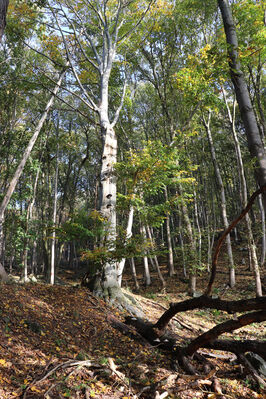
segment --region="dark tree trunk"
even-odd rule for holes
[[[239,108],[242,120],[244,125],[247,138],[249,150],[252,157],[256,160],[255,173],[256,179],[260,187],[266,184],[266,156],[263,144],[260,135],[255,115],[248,90],[241,67],[238,51],[238,40],[230,6],[227,0],[218,0],[218,4],[220,9],[223,21],[228,47],[229,64],[231,77],[234,87]],[[263,195],[264,211],[266,208],[266,191]]]
[[[8,8],[9,2],[9,0],[0,0],[0,41],[1,41],[4,31],[6,24],[6,16]]]

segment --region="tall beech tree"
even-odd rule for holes
[[[116,237],[116,200],[117,184],[114,172],[114,166],[117,160],[117,139],[115,128],[121,111],[126,90],[125,72],[123,66],[126,60],[125,55],[125,44],[129,45],[129,39],[140,27],[155,0],[149,0],[145,2],[131,1],[99,1],[94,0],[89,2],[77,1],[63,1],[59,3],[50,2],[50,10],[61,34],[62,40],[75,82],[79,89],[79,97],[87,107],[92,119],[97,115],[97,121],[95,121],[99,128],[103,146],[101,163],[100,184],[100,211],[106,222],[106,231],[105,240],[114,242]],[[119,284],[117,263],[113,261],[107,261],[102,268],[100,277],[95,284],[94,293],[103,297],[107,300],[118,301],[123,297]],[[110,96],[110,87],[112,87],[112,79],[117,79],[116,85],[120,86],[120,101],[115,101]],[[67,32],[64,26],[68,27]]]
[[[261,187],[266,184],[266,155],[263,143],[260,134],[256,118],[243,72],[241,68],[241,64],[239,55],[238,40],[235,26],[230,5],[228,0],[218,0],[218,5],[220,9],[223,21],[225,34],[228,47],[227,48],[229,60],[229,64],[231,77],[234,87],[239,108],[242,120],[244,125],[248,143],[249,150],[252,157],[256,160],[255,167],[255,174],[257,182]],[[263,196],[264,208],[266,212],[266,195],[264,191]]]

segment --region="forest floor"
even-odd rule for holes
[[[61,285],[50,286],[42,283],[28,284],[23,285],[14,283],[0,285],[0,326],[1,330],[0,347],[0,399],[35,399],[44,398],[49,399],[66,398],[85,399],[94,398],[109,399],[149,398],[164,397],[180,399],[212,398],[222,398],[217,394],[212,393],[208,384],[203,384],[200,380],[208,380],[206,373],[196,377],[188,375],[181,369],[174,371],[169,354],[147,344],[143,346],[139,340],[132,340],[110,326],[110,315],[122,321],[125,315],[91,295],[87,289],[78,287],[77,273],[73,270],[63,269],[59,274]],[[210,358],[223,391],[223,398],[265,398],[263,394],[239,364],[233,362],[228,359]],[[170,303],[187,299],[187,284],[176,277],[167,278],[167,287],[162,293],[156,276],[153,272],[153,285],[147,289],[143,287],[136,297],[140,302],[145,313],[145,317],[151,321],[157,320]],[[185,343],[220,322],[230,317],[220,310],[196,310],[177,314],[177,319],[171,323],[171,327],[180,338],[180,343]],[[235,289],[226,291],[224,298],[229,299],[254,297],[254,286],[251,273],[246,270],[246,265],[237,270],[237,283]],[[265,339],[265,323],[250,325],[235,332],[234,339]],[[216,291],[227,282],[227,276],[221,266],[217,278]],[[130,274],[126,274],[125,281],[128,290],[132,292],[133,284]],[[202,278],[198,282],[198,289],[202,291],[206,284],[206,279]],[[162,264],[162,270],[166,276],[166,266]]]

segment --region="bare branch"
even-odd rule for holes
[[[123,104],[126,92],[127,82],[125,81],[124,83],[123,90],[121,98],[120,104],[116,111],[113,121],[111,124],[112,128],[115,126],[118,120]]]
[[[66,2],[68,6],[75,15],[79,20],[81,24],[82,28],[84,28],[84,32],[85,36],[89,42],[94,54],[96,59],[99,66],[101,65],[101,61],[99,55],[95,46],[90,36],[88,36],[86,29],[82,20],[79,15],[76,11],[67,0]]]
[[[67,20],[70,24],[73,30],[74,35],[76,40],[83,55],[85,59],[86,60],[98,71],[96,72],[100,72],[99,68],[86,54],[83,47],[77,34],[77,32],[73,23],[67,16],[64,10],[62,10],[64,13],[64,15]],[[80,34],[80,35],[84,32],[86,28],[83,26],[82,25],[82,30]]]
[[[55,14],[51,8],[51,10],[55,18],[63,40],[67,56],[69,62],[73,73],[78,83],[78,84],[86,98],[88,99],[89,103],[87,103],[87,105],[90,109],[94,111],[98,111],[98,107],[96,105],[93,101],[88,94],[86,90],[82,84],[79,78],[76,70],[74,66],[70,55],[69,48],[67,43],[63,32],[62,31],[61,26],[58,20],[56,13]]]
[[[27,42],[23,41],[22,41],[24,45],[28,46],[27,47],[35,52],[40,55],[46,58],[53,63],[53,64],[62,68],[64,67],[64,65],[54,60],[46,54],[29,45]]]

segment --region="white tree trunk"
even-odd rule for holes
[[[175,274],[174,263],[173,250],[171,238],[170,220],[170,216],[168,212],[166,215],[166,230],[167,236],[168,254],[168,267],[169,275],[172,276]],[[167,202],[168,200],[168,195],[167,188],[166,186],[164,190],[165,192],[165,198]]]
[[[154,259],[155,269],[157,272],[163,288],[166,286],[166,283],[161,272],[159,265],[158,259],[156,255],[155,254]],[[148,236],[152,244],[152,246],[155,246],[154,239],[153,239],[151,230],[149,226],[146,226],[146,229],[145,229],[148,234]],[[149,259],[152,260],[152,258]]]
[[[151,280],[149,268],[148,262],[148,258],[146,255],[143,257],[144,269],[144,280],[145,286],[150,286],[151,284]],[[144,240],[146,240],[146,230],[144,226],[141,226],[140,231],[142,235]]]
[[[57,206],[58,183],[58,172],[59,168],[58,163],[58,145],[57,143],[56,163],[55,177],[54,188],[54,194],[53,215],[53,230],[51,244],[51,260],[50,269],[51,267],[50,274],[50,284],[54,286],[55,278],[55,255],[56,235],[55,226],[56,226]]]
[[[128,219],[126,233],[126,237],[125,244],[131,238],[132,234],[132,230],[134,214],[134,208],[131,204],[128,217]],[[118,265],[118,283],[121,288],[122,279],[122,275],[124,268],[126,259],[125,258],[121,260]]]
[[[115,251],[116,225],[116,177],[114,173],[113,167],[117,160],[117,139],[114,130],[110,124],[104,119],[102,123],[103,148],[102,161],[100,184],[100,199],[101,203],[100,207],[100,211],[106,222],[106,231],[105,240],[113,244],[110,249]],[[102,296],[107,299],[113,296],[112,291],[119,289],[118,272],[117,262],[112,260],[106,262],[103,266],[102,274],[100,283],[97,282],[94,292],[97,296]]]

